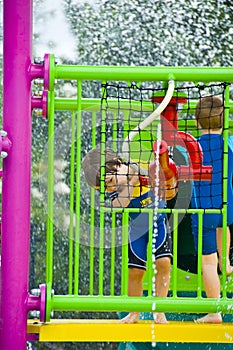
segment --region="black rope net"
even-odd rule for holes
[[[223,145],[222,141],[215,145],[213,150],[211,143],[202,145],[199,141],[202,133],[209,135],[224,132],[226,128],[223,117],[212,116],[220,110],[223,116],[225,111],[225,99],[226,83],[220,83],[189,85],[175,88],[172,98],[163,112],[159,115],[144,129],[139,126],[155,111],[166,95],[167,89],[157,84],[141,83],[109,82],[102,85],[103,93],[101,102],[102,116],[102,123],[100,143],[104,144],[104,148],[112,148],[118,156],[127,162],[139,164],[139,172],[142,184],[147,184],[146,179],[143,183],[143,177],[156,177],[156,164],[154,167],[155,175],[150,173],[151,164],[156,162],[156,151],[162,153],[165,149],[168,156],[168,161],[162,155],[158,156],[159,168],[160,195],[170,191],[170,195],[165,195],[166,199],[174,202],[174,196],[177,208],[188,208],[194,180],[197,188],[195,196],[199,197],[195,204],[197,208],[221,208],[223,203],[222,189],[223,179]],[[196,106],[199,100],[200,117],[197,123],[195,116]],[[220,108],[215,108],[214,104],[215,98],[222,102]],[[203,104],[207,97],[212,101],[206,108]],[[176,166],[177,174],[172,174],[173,161]],[[214,174],[211,169],[213,162],[219,163],[214,168]],[[208,151],[206,156],[202,151],[203,146]],[[175,181],[169,181],[169,177],[176,176]],[[215,125],[211,127],[211,122],[215,117]],[[156,178],[149,183],[155,185]],[[202,123],[204,130],[200,131]],[[203,119],[200,113],[204,113]]]
[[[178,244],[177,248],[178,266],[192,272],[196,272],[196,254],[194,246],[190,213],[187,213],[186,209],[218,209],[220,214],[225,203],[224,200],[223,185],[226,180],[231,184],[229,180],[230,172],[224,172],[224,165],[227,161],[228,149],[224,148],[223,135],[228,138],[228,106],[226,106],[227,83],[186,83],[175,87],[172,99],[163,112],[159,115],[144,129],[138,128],[157,108],[166,94],[167,87],[158,83],[144,83],[108,82],[102,85],[103,93],[101,103],[101,125],[100,146],[103,155],[106,148],[112,149],[126,162],[139,164],[138,171],[141,177],[140,191],[146,183],[153,187],[159,185],[158,197],[166,200],[166,208],[171,210],[167,215],[171,231],[174,232],[174,222],[173,209],[182,209],[178,215]],[[197,122],[197,102],[200,112],[199,119]],[[207,96],[210,103],[205,106]],[[214,107],[217,98],[218,108]],[[166,156],[164,162],[162,150]],[[216,125],[211,125],[213,118]],[[200,114],[204,113],[203,120]],[[136,128],[138,132],[132,132]],[[222,114],[216,117],[215,114]],[[149,181],[145,180],[149,177]]]

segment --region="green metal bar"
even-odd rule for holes
[[[115,263],[116,263],[115,259],[116,237],[116,213],[112,213],[112,224],[111,229],[112,227],[111,238],[111,254],[110,273],[110,295],[114,296],[115,284]]]
[[[106,115],[105,111],[102,106],[101,115],[101,144],[100,149],[101,147],[101,156],[100,177],[100,210],[105,204],[105,160],[106,138]],[[100,217],[99,244],[99,283],[98,294],[102,296],[104,292],[103,288],[104,274],[104,243],[105,221],[105,214],[101,209],[100,211]],[[104,95],[104,90],[103,93]]]
[[[198,262],[197,271],[197,277],[198,281],[197,292],[197,296],[199,299],[202,295],[202,245],[203,227],[203,215],[200,211],[198,214],[198,259],[197,264]]]
[[[91,198],[90,219],[90,266],[89,270],[90,276],[89,287],[89,291],[90,295],[94,295],[94,256],[95,236],[94,238],[95,232],[95,191],[92,187],[90,190],[91,194]],[[92,147],[95,148],[96,146],[96,114],[94,111],[92,114]]]
[[[172,274],[173,280],[172,289],[173,297],[177,297],[177,273],[178,275],[177,266],[177,262],[178,258],[177,257],[178,239],[178,212],[175,212],[173,218],[173,261]]]
[[[155,266],[155,262],[153,262],[153,254],[152,249],[153,245],[152,241],[153,237],[153,220],[154,212],[152,211],[150,211],[149,216],[149,228],[148,232],[149,236],[148,242],[147,267],[147,282],[148,296],[152,296],[153,294],[154,289],[153,286],[153,277],[155,277],[155,270],[156,270]]]
[[[130,115],[131,111],[129,107],[129,110],[125,111],[124,110],[123,117],[123,139],[124,139],[128,136],[129,132],[129,128],[128,127]]]
[[[116,253],[115,255],[116,243],[116,213],[114,212],[110,215],[112,215],[111,236],[111,254],[110,273],[110,295],[114,295],[115,287],[115,266],[116,260],[115,262]],[[117,136],[118,136],[117,132],[118,128],[117,123],[117,113],[115,112],[113,113],[112,130],[112,148],[116,153],[117,151],[117,142],[118,144]]]
[[[76,113],[77,118],[76,123],[77,127],[76,134],[76,141],[77,145],[76,154],[76,197],[75,202],[76,206],[75,215],[76,219],[75,236],[75,249],[74,270],[75,277],[74,282],[74,294],[78,294],[79,286],[79,271],[80,249],[80,197],[81,199],[80,190],[80,181],[81,159],[81,141],[82,113],[81,107],[82,89],[82,82],[78,81],[77,87],[78,91],[77,96],[78,109]]]
[[[94,249],[95,241],[94,237],[95,229],[95,210],[94,212],[95,205],[94,207],[95,199],[95,190],[92,188],[90,189],[91,193],[91,199],[90,218],[90,256],[89,261],[90,259],[89,276],[89,294],[92,295],[94,294]]]
[[[192,81],[207,82],[205,81],[217,82],[221,81],[228,82],[233,82],[233,68],[227,67],[172,67],[166,66],[162,67],[136,66],[125,67],[115,66],[86,66],[64,65],[56,65],[54,71],[54,79],[75,80],[73,79],[82,80],[97,80],[104,81],[102,80],[131,81],[165,81],[169,80],[182,81]]]
[[[116,153],[117,151],[118,135],[117,130],[118,132],[117,117],[117,112],[114,112],[113,115],[112,130],[113,128],[112,135],[112,139],[113,139],[112,144],[112,148]]]
[[[47,222],[46,257],[46,284],[52,285],[53,277],[53,247],[54,213],[54,92],[49,92],[50,107],[48,123],[48,196],[47,203],[48,207]]]
[[[142,105],[141,107],[141,102],[137,101],[132,101],[130,102],[126,100],[121,100],[121,110],[123,111],[131,109],[135,111],[140,111],[143,106],[143,112],[153,112],[153,104],[149,101],[143,101]],[[55,97],[55,110],[77,110],[77,100],[73,98],[69,98]],[[94,99],[82,98],[82,111],[97,112],[99,111],[101,103],[101,99]],[[118,109],[119,102],[115,99],[108,100],[108,107],[114,111]],[[194,110],[197,102],[197,101],[191,101],[188,106],[187,104],[182,105],[182,110],[179,112],[186,111],[188,107],[190,110]],[[232,113],[233,111],[233,102],[229,102],[229,112]],[[195,126],[195,120],[186,120],[184,121],[190,123]],[[178,121],[182,124],[182,119]]]
[[[121,280],[121,295],[128,295],[128,221],[129,219],[128,214],[126,208],[124,208],[124,212],[122,214],[122,259]],[[130,114],[130,107],[129,105],[129,110],[123,112],[123,138],[124,140],[128,133],[128,131],[126,128],[129,112]],[[119,107],[119,100],[118,102],[118,109]],[[123,157],[125,156],[123,153]]]
[[[182,214],[196,214],[200,213],[202,214],[206,213],[207,214],[220,214],[222,213],[222,209],[169,209],[163,208],[165,209],[154,209],[159,213],[164,213],[173,214],[177,212],[177,213]],[[149,208],[124,208],[124,211],[127,212],[133,212],[131,213],[142,212],[148,213],[152,210]],[[120,212],[123,210],[120,208],[114,208],[102,207],[101,206],[100,211],[107,212]]]
[[[127,214],[124,210],[122,213],[122,260],[121,279],[121,295],[127,295],[128,293],[128,222],[129,218],[128,213]]]
[[[100,229],[99,248],[99,284],[98,293],[101,297],[103,295],[104,291],[103,285],[104,277],[104,238],[105,224],[105,220],[104,213],[101,213],[100,216]]]
[[[228,190],[228,181],[232,181],[228,178],[228,144],[229,122],[229,100],[230,90],[229,86],[226,86],[225,95],[225,100],[224,121],[223,134],[224,141],[223,164],[223,202],[222,219],[223,223],[222,246],[222,296],[226,296],[227,291],[225,287],[226,283],[226,260],[228,252],[227,251],[227,202],[228,198],[227,194]]]
[[[48,189],[47,206],[48,206],[47,213],[47,223],[46,246],[46,305],[45,320],[48,321],[50,320],[51,308],[51,299],[53,280],[53,263],[54,227],[54,92],[48,91],[48,106],[49,110],[48,127],[48,180],[47,185]]]
[[[81,296],[77,297],[68,295],[54,295],[52,298],[52,310],[57,311],[73,311],[77,310],[82,311],[103,312],[131,311],[151,312],[153,310],[153,306],[156,300],[156,312],[187,313],[212,313],[221,312],[227,314],[232,313],[233,307],[232,299],[227,299],[223,298],[219,299],[209,298],[168,298],[140,297],[114,296],[116,297],[108,296],[101,297],[99,296]]]
[[[72,99],[66,98],[56,98],[55,101],[55,109],[58,110],[77,110],[77,100],[73,98]],[[101,104],[101,100],[99,99],[87,99],[83,98],[82,101],[82,110],[84,111],[95,112],[99,112]],[[134,111],[140,111],[141,109],[141,103],[138,101],[133,101],[129,102],[128,100],[122,100],[121,103],[121,108],[120,108],[122,112],[127,111],[131,109]],[[119,108],[119,101],[115,99],[112,99],[108,101],[108,109],[116,113]],[[149,101],[144,101],[143,104],[143,111],[146,112],[152,112],[153,110],[153,106],[151,102]]]
[[[76,118],[75,112],[72,112],[71,125],[71,138],[70,171],[70,215],[69,236],[69,281],[68,288],[69,294],[71,294],[73,290],[73,260],[74,238],[74,230],[73,226],[74,212],[74,205],[75,191],[74,187],[75,179],[75,140],[76,130],[75,126],[76,126],[75,122]]]

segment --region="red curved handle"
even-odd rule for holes
[[[191,166],[179,166],[179,180],[187,180],[208,181],[212,181],[212,166],[207,166],[203,165],[203,152],[200,143],[191,135],[182,131],[177,131],[178,137],[176,140],[176,144],[184,147],[184,143],[188,152],[189,158],[190,156],[190,160]]]

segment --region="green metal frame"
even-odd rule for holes
[[[74,190],[74,182],[76,182],[76,189],[80,187],[81,147],[81,127],[82,111],[90,111],[92,115],[92,147],[96,146],[96,116],[100,109],[100,99],[82,99],[82,80],[119,81],[159,81],[166,82],[171,79],[180,82],[188,81],[199,82],[233,82],[233,68],[205,67],[103,67],[56,65],[52,54],[50,60],[50,74],[48,112],[48,205],[46,255],[46,277],[47,293],[46,320],[49,321],[51,311],[72,311],[76,310],[91,311],[151,311],[155,300],[152,296],[151,280],[153,271],[148,267],[147,278],[144,284],[148,292],[148,297],[139,298],[127,296],[127,243],[129,212],[138,211],[138,209],[118,209],[110,209],[105,206],[105,196],[101,193],[100,204],[99,263],[98,288],[97,294],[94,286],[95,276],[95,249],[94,245],[95,199],[95,193],[91,188],[90,197],[91,204],[90,215],[89,281],[88,295],[79,295],[79,275],[80,245],[79,241],[80,227],[80,192]],[[54,209],[54,137],[55,111],[70,111],[72,129],[71,134],[70,173],[70,222],[75,214],[76,228],[70,225],[69,234],[69,274],[67,295],[52,295],[53,279],[54,229],[53,225]],[[198,256],[198,272],[194,274],[178,269],[177,264],[177,252],[174,251],[171,286],[172,296],[168,298],[156,298],[156,310],[167,312],[185,312],[189,313],[214,312],[232,313],[233,308],[232,299],[227,297],[227,292],[233,292],[233,281],[226,278],[226,273],[222,273],[222,299],[207,299],[202,297],[201,243],[199,239]],[[122,212],[122,263],[120,295],[114,295],[115,282],[115,275],[116,253],[114,244],[116,237],[117,222],[116,218],[118,212]],[[233,105],[229,97],[229,87],[226,87],[226,107],[224,135],[225,139],[224,150],[224,179],[223,184],[224,202],[227,203],[227,145],[228,129],[233,127],[232,123],[229,119],[229,110],[233,113]],[[55,97],[55,80],[77,80],[77,99],[71,99]],[[111,264],[110,271],[105,271],[104,263],[105,251],[104,243],[105,231],[105,216],[111,212],[112,216],[110,258]],[[197,213],[201,225],[204,210],[162,209],[157,212],[165,212],[174,214],[174,227],[177,223],[179,213]],[[102,112],[101,129],[101,147],[105,147],[106,135],[105,114]],[[108,272],[110,283],[110,293],[106,295],[104,289],[104,276]],[[191,291],[196,293],[196,297],[178,297],[178,291]],[[226,229],[226,203],[222,210],[225,231]],[[145,102],[144,108],[152,113],[152,107],[150,103]],[[178,232],[176,226],[173,239],[176,247]],[[220,210],[205,210],[205,213],[213,214],[221,212]],[[150,220],[153,220],[153,213],[148,209],[141,209],[149,213]],[[117,105],[117,101],[113,100],[109,102],[113,107]],[[180,130],[185,126],[182,119],[179,123]],[[223,246],[226,242],[226,235],[224,235]],[[124,101],[125,106],[127,110],[128,101]],[[190,120],[188,125],[192,126],[194,122]],[[140,107],[135,101],[134,108]],[[198,233],[201,237],[201,228]],[[74,200],[76,204],[74,213]],[[226,257],[226,249],[223,253]],[[149,265],[152,265],[149,257]],[[113,147],[117,146],[113,142]],[[102,179],[105,174],[101,174]]]

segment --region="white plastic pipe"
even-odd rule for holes
[[[150,115],[131,131],[125,139],[122,146],[122,152],[124,155],[124,159],[128,162],[130,162],[130,159],[129,144],[135,137],[140,131],[144,129],[149,125],[162,113],[169,103],[173,95],[175,84],[174,80],[169,80],[168,85],[168,89],[166,94],[163,100],[157,108]],[[144,169],[140,169],[140,173],[143,175],[147,175],[149,173]]]

